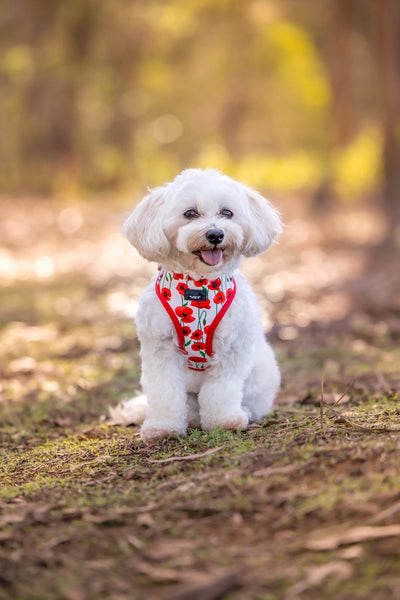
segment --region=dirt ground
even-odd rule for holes
[[[80,203],[3,199],[0,210],[0,281],[1,285],[0,372],[0,600],[27,600],[166,599],[171,600],[254,599],[259,600],[392,599],[400,598],[400,315],[395,296],[388,289],[385,303],[374,302],[382,292],[365,273],[375,246],[384,237],[384,222],[374,209],[342,207],[328,216],[314,218],[287,200],[283,208],[287,225],[280,242],[264,256],[248,261],[243,267],[255,287],[261,303],[265,328],[278,356],[284,379],[276,410],[259,426],[242,433],[190,431],[186,439],[162,441],[152,448],[142,445],[136,428],[116,427],[107,422],[108,407],[136,391],[139,377],[138,346],[132,321],[138,297],[155,268],[141,260],[117,232],[125,209],[102,199]],[[364,293],[355,295],[358,281]]]

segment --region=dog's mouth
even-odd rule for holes
[[[209,266],[216,266],[221,262],[223,254],[224,248],[214,248],[212,249],[198,250],[193,252],[203,263]]]

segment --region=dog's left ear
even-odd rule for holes
[[[242,254],[247,257],[254,256],[263,252],[268,248],[276,237],[282,232],[283,228],[282,222],[279,213],[268,200],[255,190],[243,184],[240,184],[242,190],[246,196],[248,201],[248,222],[245,228],[245,236]]]
[[[163,209],[165,202],[166,186],[153,188],[141,201],[125,221],[122,227],[122,233],[144,258],[150,261],[158,262],[168,254],[169,250],[169,243],[163,229]]]

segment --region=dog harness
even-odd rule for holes
[[[223,275],[213,280],[205,279],[194,280],[185,274],[167,272],[161,268],[155,284],[156,293],[171,319],[175,328],[180,351],[187,356],[188,368],[197,371],[203,371],[209,367],[208,360],[213,354],[212,342],[217,327],[226,313],[233,300],[236,293],[236,283],[233,277]]]

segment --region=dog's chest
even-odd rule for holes
[[[194,280],[181,274],[167,272],[160,270],[155,286],[156,293],[174,325],[180,350],[187,356],[187,364],[190,369],[198,371],[204,370],[210,366],[210,358],[214,355],[213,344],[214,336],[233,301],[236,293],[236,283],[233,277],[225,275],[212,280],[204,279]]]

